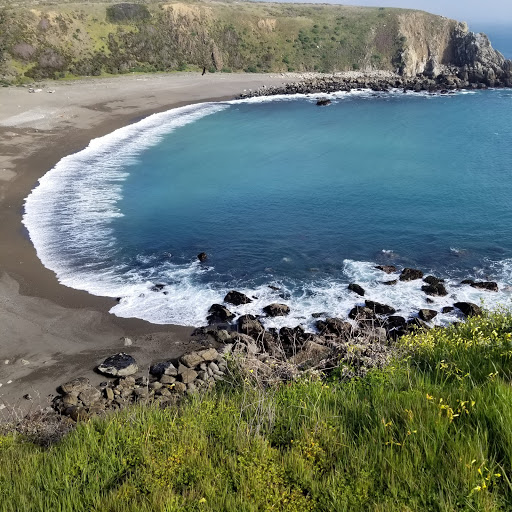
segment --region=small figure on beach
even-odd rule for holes
[[[206,72],[206,67],[203,67],[202,76],[204,76]]]

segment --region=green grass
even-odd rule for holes
[[[81,511],[361,511],[503,511],[512,510],[512,314],[505,312],[488,314],[451,328],[422,333],[402,339],[404,355],[384,370],[374,371],[363,379],[343,383],[333,374],[328,381],[307,380],[263,391],[249,381],[219,389],[213,394],[191,399],[178,410],[136,407],[102,420],[81,424],[57,445],[43,450],[16,434],[0,438],[0,510]]]

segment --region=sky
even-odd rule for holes
[[[493,23],[508,24],[512,24],[512,0],[307,0],[307,3],[332,3],[348,5],[357,5],[387,7],[398,7],[419,9],[474,24]],[[281,1],[295,1],[293,0],[278,0]]]

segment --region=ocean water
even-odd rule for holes
[[[262,307],[274,301],[290,304],[290,316],[264,320],[268,326],[298,325],[313,328],[313,313],[344,317],[362,299],[346,289],[349,282],[357,282],[367,290],[366,298],[390,304],[406,316],[415,315],[420,307],[439,309],[460,299],[492,306],[512,304],[512,90],[492,90],[446,95],[359,92],[331,94],[332,105],[317,108],[315,95],[191,105],[153,116],[91,142],[85,150],[65,158],[43,177],[26,201],[24,223],[44,265],[55,271],[61,283],[93,294],[121,298],[111,312],[121,317],[136,317],[163,324],[204,325],[209,305],[221,302],[227,290],[237,289],[254,298],[253,303],[231,309],[236,313],[262,314]],[[373,268],[378,264],[414,267],[446,279],[449,295],[428,305],[419,280],[390,286],[382,283],[395,278]],[[465,278],[498,280],[500,293],[485,292],[458,283]],[[442,325],[457,318],[455,313],[437,316],[435,322]],[[209,258],[201,265],[196,255],[204,250]],[[155,284],[165,285],[161,291],[151,290]]]

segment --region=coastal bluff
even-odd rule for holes
[[[418,10],[311,4],[287,4],[252,2],[230,2],[202,1],[158,3],[152,0],[144,3],[89,2],[77,4],[63,0],[56,3],[46,4],[31,0],[21,0],[0,8],[0,80],[4,85],[21,84],[35,80],[123,74],[137,72],[200,71],[205,72],[292,73],[330,73],[356,71],[367,73],[379,70],[410,78],[419,74],[431,77],[451,73],[456,68],[468,82],[503,81],[510,78],[511,64],[499,52],[493,49],[486,35],[472,33],[464,23]]]

